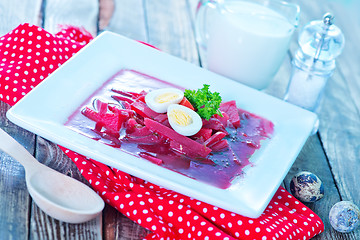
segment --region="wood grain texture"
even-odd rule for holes
[[[134,240],[141,239],[147,236],[151,232],[131,220],[110,206],[106,205],[104,212],[104,226],[106,227],[104,230],[104,240],[115,240],[113,239],[122,240]]]
[[[0,223],[0,239],[27,239],[29,232],[29,211],[31,208],[31,199],[28,193],[25,181],[25,172],[23,168],[18,162],[2,152],[0,154],[0,214],[1,218]],[[0,35],[4,35],[20,24],[26,22],[37,25],[41,24],[41,0],[30,0],[26,1],[16,0],[9,1],[5,0],[0,0]],[[6,112],[10,106],[6,104],[0,101],[0,127],[6,131],[25,147],[30,153],[34,153],[35,143],[35,139],[33,134],[23,130],[10,122],[6,119]]]
[[[100,30],[106,30],[114,32],[135,40],[147,42],[148,40],[146,25],[145,12],[144,6],[142,0],[114,0],[114,11],[108,25]]]
[[[36,25],[41,26],[41,19],[42,15],[41,12],[42,0],[25,0],[27,1],[19,0],[0,0],[0,37],[16,27],[20,24],[24,23],[28,23]]]
[[[99,30],[101,30],[105,29],[108,25],[110,21],[113,17],[115,6],[114,0],[99,0],[99,15],[98,20]]]
[[[48,31],[52,33],[57,33],[60,29],[62,25],[70,25],[75,26],[82,27],[92,34],[94,36],[96,36],[98,31],[99,2],[98,0],[75,0],[77,1],[69,0],[45,0],[43,16],[44,22],[44,28]]]
[[[191,16],[188,10],[188,4],[186,0],[161,0],[155,1],[147,0],[145,7],[146,9],[149,43],[172,55],[183,59],[194,64],[199,65],[199,60],[194,34],[192,27]]]
[[[15,160],[6,154],[0,151],[0,214],[1,218],[0,225],[0,238],[5,239],[26,239],[29,233],[28,218],[29,210],[31,207],[30,199],[25,182],[25,172],[23,167]],[[34,152],[35,143],[33,134],[23,130],[8,121],[5,115],[10,106],[0,101],[0,127],[25,147],[30,153]]]

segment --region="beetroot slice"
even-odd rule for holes
[[[226,102],[222,103],[221,102],[220,109],[221,111],[226,113],[228,115],[229,119],[229,120],[235,128],[241,127],[240,126],[240,119],[237,106],[236,105],[236,101],[234,100]]]
[[[226,132],[226,126],[224,126],[220,120],[214,117],[212,117],[208,120],[202,119],[203,124],[203,128],[208,128],[217,131],[221,131]]]
[[[204,144],[209,147],[210,147],[214,144],[223,139],[227,134],[223,132],[219,131],[220,132],[217,132],[210,137],[210,138],[206,140]]]
[[[100,114],[104,114],[106,113],[108,108],[108,104],[98,99],[97,98],[94,102],[95,107],[98,111]]]
[[[138,93],[127,91],[120,90],[114,89],[111,90],[114,92],[130,98],[137,98],[142,95],[143,95],[142,93]]]
[[[197,139],[203,138],[202,139],[205,141],[211,137],[212,133],[212,129],[206,128],[202,128],[199,130],[200,131],[191,137]]]
[[[102,106],[100,109],[101,112],[97,112],[87,107],[86,107],[82,110],[82,114],[97,123],[97,125],[101,125],[105,128],[114,133],[119,132],[121,127],[125,120],[129,119],[129,113],[127,112],[128,110],[121,111],[121,109],[119,109],[114,112],[104,112],[104,110]]]
[[[161,124],[155,121],[148,118],[144,119],[145,126],[149,128],[151,130],[166,137],[182,146],[184,150],[185,149],[187,154],[196,155],[204,158],[208,156],[211,151],[211,149],[189,138],[179,134],[172,129]]]
[[[223,114],[222,118],[220,115],[216,114],[215,113],[214,118],[218,119],[226,128],[228,126],[228,122],[229,118],[228,114],[224,112],[222,112],[222,116]]]
[[[135,119],[132,118],[128,119],[125,125],[127,135],[131,136],[132,137],[143,137],[154,134],[147,128],[147,127],[137,123]]]
[[[228,141],[225,139],[223,139],[215,143],[211,146],[212,151],[215,152],[219,152],[229,147]]]
[[[130,135],[126,135],[125,139],[129,142],[143,144],[157,144],[161,142],[162,140],[162,138],[152,133],[153,134],[142,137],[138,137]]]
[[[130,103],[130,104],[134,102],[135,100],[131,98],[123,96],[121,96],[113,95],[112,98],[118,101]]]
[[[157,113],[149,108],[146,104],[140,101],[133,101],[135,102],[131,103],[131,108],[138,114],[145,118],[149,118],[153,119],[159,115],[159,113]]]

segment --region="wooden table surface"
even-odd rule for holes
[[[360,192],[358,187],[360,179],[360,73],[359,69],[360,57],[360,30],[359,3],[355,0],[319,0],[315,1],[303,0],[295,1],[301,6],[300,28],[309,21],[322,18],[324,13],[331,12],[335,15],[337,25],[343,30],[346,40],[346,45],[342,55],[337,60],[337,69],[327,85],[322,107],[319,113],[320,125],[319,132],[309,138],[283,183],[288,190],[291,176],[301,170],[311,171],[321,178],[325,186],[325,197],[317,202],[307,205],[323,219],[326,231],[313,239],[360,239],[360,228],[349,234],[338,233],[332,229],[328,220],[328,213],[333,204],[341,200],[349,200],[360,206]],[[147,42],[173,55],[197,65],[203,65],[194,36],[194,17],[197,0],[37,0],[0,0],[0,35],[4,35],[21,23],[27,22],[40,26],[53,33],[59,31],[59,24],[68,24],[82,26],[95,36],[103,30],[107,30],[122,34],[130,38]],[[0,239],[140,239],[149,232],[107,205],[100,217],[83,224],[69,224],[55,220],[44,214],[34,203],[28,194],[24,179],[24,170],[20,164],[5,154],[0,152]],[[6,119],[5,114],[9,106],[0,102],[0,127],[16,139],[41,162],[59,171],[72,176],[85,182],[73,163],[64,155],[57,145],[16,126]],[[283,97],[289,79],[291,58],[298,46],[296,42],[297,31],[289,52],[280,70],[269,87],[264,91],[278,98]]]

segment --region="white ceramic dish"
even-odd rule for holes
[[[317,119],[315,114],[213,73],[182,60],[137,42],[109,32],[104,32],[91,42],[28,94],[24,98],[8,111],[7,116],[12,122],[49,140],[108,165],[159,185],[242,215],[255,218],[261,214],[278,188],[312,131]],[[140,158],[135,157],[82,135],[64,126],[68,118],[81,104],[90,95],[115,73],[123,68],[133,69],[144,73],[190,89],[198,89],[204,83],[210,84],[211,88],[221,93],[223,100],[237,100],[238,107],[266,118],[274,123],[274,133],[271,139],[266,141],[263,145],[250,159],[255,165],[247,168],[244,176],[240,179],[235,180],[229,188],[221,189],[192,179],[162,167]]]

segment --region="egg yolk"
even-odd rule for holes
[[[192,119],[190,115],[185,112],[185,111],[177,109],[173,109],[169,115],[169,116],[176,124],[180,126],[185,126],[183,127],[190,125],[192,123]]]
[[[179,96],[178,94],[174,93],[165,93],[160,95],[155,98],[155,101],[159,103],[164,103],[169,102],[178,98]]]

